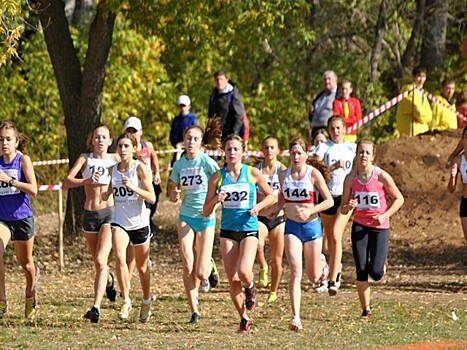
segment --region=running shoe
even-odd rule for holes
[[[106,288],[106,295],[110,302],[115,302],[117,296],[117,292],[115,288],[115,276],[113,272],[109,272],[109,274],[111,281],[110,286],[109,284]]]
[[[332,281],[329,281],[328,284],[328,292],[330,296],[335,296],[337,294],[338,290],[338,288],[336,282]]]
[[[296,332],[299,332],[303,330],[303,327],[300,320],[296,320],[294,317],[289,323],[289,329]]]
[[[92,322],[90,323],[98,323],[100,314],[98,309],[97,308],[93,306],[90,310],[88,310],[86,314],[85,313],[84,318],[88,319]]]
[[[240,323],[240,327],[239,328],[238,333],[245,334],[249,333],[250,332],[251,324],[251,320],[243,318],[242,318]]]
[[[147,303],[142,302],[141,306],[140,315],[140,322],[144,324],[148,322],[152,313],[151,312],[151,303],[145,304]]]
[[[200,284],[200,288],[201,292],[207,293],[208,292],[209,292],[210,287],[210,283],[208,279],[203,279]]]
[[[318,293],[324,293],[328,291],[328,284],[329,268],[324,255],[325,254],[321,254],[321,259],[320,259],[323,263],[324,267],[323,268],[322,274],[320,278],[320,282],[318,286],[315,290]]]
[[[8,302],[5,300],[1,300],[0,303],[0,319],[2,319],[6,313],[8,309]]]
[[[36,310],[36,299],[35,294],[34,296],[29,298],[25,298],[25,317],[29,319],[33,318],[35,316]]]
[[[270,291],[267,302],[270,303],[271,303],[275,302],[278,298],[277,294],[278,293]]]
[[[256,303],[255,290],[255,286],[252,286],[254,287],[244,289],[245,293],[245,305],[247,310],[249,311],[253,311],[255,307]]]
[[[258,285],[260,288],[264,288],[268,286],[269,283],[268,278],[268,269],[267,267],[265,268],[260,268],[259,273],[259,278]]]
[[[191,317],[190,321],[188,322],[191,324],[195,324],[199,322],[200,318],[200,317],[199,313],[195,312],[194,312]]]
[[[367,321],[370,320],[371,316],[371,309],[367,308],[363,310],[362,314],[360,319],[363,321]]]
[[[209,277],[209,283],[211,288],[215,288],[218,284],[219,280],[218,270],[214,258],[211,257],[212,269],[211,273]]]
[[[122,320],[124,320],[128,319],[130,311],[131,311],[132,307],[131,302],[126,303],[124,302],[121,307],[120,311],[118,314],[118,318]]]

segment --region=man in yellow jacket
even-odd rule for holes
[[[435,130],[442,131],[448,129],[456,129],[458,125],[457,117],[455,112],[456,108],[454,103],[451,103],[451,100],[454,94],[455,90],[455,81],[451,79],[445,79],[442,83],[441,94],[436,97],[442,102],[448,106],[451,106],[452,109],[450,109],[445,106],[438,104],[440,103],[433,102],[433,114],[432,121],[430,126],[430,130],[434,131]]]
[[[405,86],[401,89],[401,93],[411,90],[408,96],[401,101],[397,106],[396,117],[397,128],[400,134],[412,136],[427,132],[432,119],[432,111],[428,99],[418,88],[422,88],[426,78],[426,68],[418,66],[412,70],[413,83]]]

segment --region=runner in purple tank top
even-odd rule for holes
[[[26,277],[25,302],[25,317],[32,318],[36,313],[36,302],[35,293],[40,270],[35,266],[33,255],[34,233],[34,220],[29,195],[37,195],[37,185],[32,162],[30,158],[22,153],[27,143],[27,137],[19,133],[15,125],[8,121],[1,121],[0,126],[0,143],[1,147],[0,164],[0,319],[3,318],[8,308],[8,303],[6,299],[5,270],[3,256],[7,245],[10,240],[14,241],[16,257],[24,272]]]

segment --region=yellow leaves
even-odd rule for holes
[[[24,26],[21,24],[23,19],[20,14],[20,2],[17,0],[2,0],[0,3],[0,50],[1,55],[0,62],[0,66],[5,65],[10,57],[17,57],[17,47],[21,34],[24,30]]]

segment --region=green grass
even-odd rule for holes
[[[43,266],[38,303],[38,314],[35,320],[29,322],[23,318],[23,299],[24,277],[13,261],[8,264],[7,285],[10,307],[8,314],[0,323],[1,328],[0,345],[4,348],[15,349],[142,349],[238,349],[245,348],[264,349],[359,349],[440,340],[466,340],[467,295],[463,294],[435,293],[399,293],[385,288],[384,283],[373,288],[373,319],[367,323],[359,320],[360,313],[355,287],[347,283],[337,297],[315,294],[309,283],[303,282],[302,311],[303,333],[297,334],[289,331],[287,327],[290,316],[290,308],[284,276],[280,289],[280,300],[271,306],[266,304],[267,290],[260,290],[257,297],[259,304],[252,314],[254,325],[251,334],[242,336],[236,333],[239,321],[229,297],[226,280],[222,278],[220,287],[200,296],[201,323],[194,326],[188,324],[190,315],[182,287],[178,256],[172,252],[168,258],[153,257],[152,282],[152,291],[156,299],[153,303],[153,317],[148,325],[138,323],[140,296],[138,277],[134,275],[132,296],[134,308],[129,321],[123,323],[117,319],[118,300],[114,305],[105,300],[102,307],[100,321],[96,326],[81,318],[92,302],[92,267],[88,262],[68,261],[66,272],[60,273],[53,264]],[[460,319],[454,322],[450,316],[452,310]],[[169,251],[169,247],[158,246],[157,250]]]

